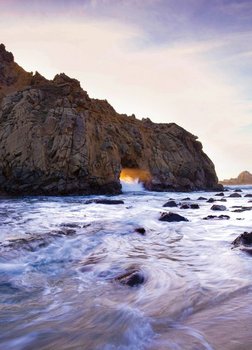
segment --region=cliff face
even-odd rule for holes
[[[154,190],[176,190],[213,189],[218,188],[214,166],[210,159],[203,153],[201,144],[196,137],[174,123],[166,124],[154,124],[149,119],[140,121],[133,116],[119,115],[106,101],[91,99],[81,87],[78,81],[60,73],[51,82],[38,74],[27,73],[14,62],[13,55],[5,50],[4,45],[0,45],[0,189],[1,193],[22,194],[80,194],[103,193],[119,193],[121,188],[119,178],[122,168],[140,169],[149,175],[143,179],[146,188]]]
[[[220,182],[221,184],[226,185],[243,185],[252,184],[252,175],[251,173],[247,171],[244,171],[240,173],[237,178],[226,179]]]

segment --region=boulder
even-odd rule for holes
[[[165,207],[177,207],[178,206],[176,202],[173,200],[171,200],[167,202],[162,206]]]
[[[135,233],[136,232],[142,235],[145,235],[146,231],[145,228],[141,227],[139,227],[135,229]]]
[[[199,209],[200,208],[198,204],[184,204],[180,206],[180,209]]]
[[[252,232],[248,233],[250,232],[245,232],[241,234],[231,243],[235,246],[246,245],[248,246],[252,245]]]
[[[211,198],[210,197],[207,201],[208,203],[212,203],[216,201],[215,199]]]
[[[236,192],[231,194],[228,196],[231,198],[241,198],[242,196],[238,193]]]
[[[191,204],[190,207],[192,209],[199,209],[200,208],[198,204]]]
[[[223,219],[227,220],[230,219],[230,216],[226,215],[220,215],[219,214],[218,219]]]
[[[161,215],[159,219],[161,221],[172,222],[176,222],[187,221],[189,220],[184,217],[178,214],[170,212],[164,212],[162,213],[161,214]]]
[[[189,209],[190,207],[190,205],[188,204],[184,204],[180,206],[180,209]]]
[[[215,194],[215,196],[224,196],[224,193],[222,192]]]
[[[213,205],[211,208],[211,210],[218,211],[226,211],[227,210],[226,206],[222,205]]]
[[[252,254],[252,232],[245,232],[241,234],[232,242],[233,248],[239,248],[239,249],[244,251],[250,254]]]
[[[199,197],[198,198],[197,200],[207,200],[207,198],[201,196]]]

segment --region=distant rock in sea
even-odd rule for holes
[[[120,176],[122,169],[134,169],[139,171],[139,180],[143,182],[146,189],[160,191],[221,190],[212,162],[202,150],[202,146],[195,136],[174,123],[155,124],[149,119],[137,120],[134,115],[130,116],[118,114],[106,100],[91,99],[81,87],[79,81],[70,78],[64,73],[55,76],[53,80],[48,80],[38,73],[28,73],[14,62],[13,54],[7,51],[2,43],[0,50],[0,194],[36,194],[47,195],[70,194],[116,194],[121,192]]]
[[[220,181],[220,184],[227,185],[248,185],[252,184],[252,174],[248,171],[244,171],[240,173],[237,178],[226,179],[222,181]]]

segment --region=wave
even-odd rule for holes
[[[131,181],[127,181],[121,180],[122,190],[122,192],[136,192],[143,191],[145,190],[142,182],[139,181],[139,179],[132,179]]]

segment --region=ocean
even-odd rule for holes
[[[114,350],[139,350],[144,349],[167,350],[231,350],[252,349],[252,268],[252,256],[238,249],[232,249],[232,242],[240,233],[252,231],[252,211],[236,212],[234,206],[252,206],[245,194],[252,193],[252,186],[242,186],[241,198],[229,198],[236,188],[232,187],[220,197],[211,192],[175,193],[161,193],[144,191],[143,187],[136,182],[123,185],[123,194],[114,197],[96,196],[0,198],[0,350],[19,350],[49,349]],[[161,213],[170,211],[186,217],[188,222],[159,222]],[[163,204],[171,198],[177,203],[199,203],[199,209],[163,208]],[[139,285],[129,286],[119,277],[136,270],[143,278]],[[225,198],[227,202],[215,202],[214,204],[225,205],[227,210],[219,212],[211,210],[212,203],[197,198],[201,197],[218,199]],[[122,200],[124,204],[107,205],[86,201],[99,198]],[[207,215],[229,215],[229,220],[203,220]],[[139,233],[138,228],[144,229]]]

